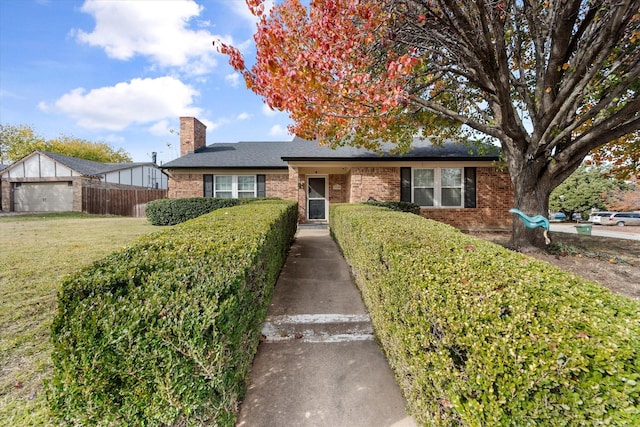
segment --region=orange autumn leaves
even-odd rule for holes
[[[263,97],[268,105],[275,109],[288,111],[294,122],[290,129],[293,134],[308,138],[316,138],[325,143],[336,145],[348,140],[355,145],[367,146],[376,140],[387,139],[406,128],[408,118],[401,116],[409,101],[405,83],[421,60],[411,52],[397,53],[396,46],[384,46],[388,41],[389,23],[392,18],[382,2],[362,2],[351,0],[313,0],[308,10],[297,0],[287,0],[266,12],[262,0],[251,0],[247,3],[258,19],[257,31],[254,37],[257,51],[255,64],[248,69],[239,50],[231,45],[213,42],[220,52],[227,55],[233,68],[243,75],[248,88]],[[354,139],[355,133],[366,137]]]

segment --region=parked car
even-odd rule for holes
[[[589,216],[589,221],[595,224],[608,225],[627,226],[636,225],[640,226],[640,212],[598,212]]]
[[[596,212],[589,215],[588,222],[595,224],[600,224],[602,219],[602,217],[608,217],[614,213],[615,212]]]
[[[549,219],[553,221],[564,221],[568,218],[567,217],[564,213],[560,212],[556,212],[558,213],[554,213]]]

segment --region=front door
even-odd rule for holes
[[[308,177],[307,184],[308,191],[307,198],[307,216],[308,220],[315,220],[319,221],[327,219],[327,201],[326,197],[327,191],[326,185],[327,181],[325,177],[312,176],[314,177]]]

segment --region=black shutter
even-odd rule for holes
[[[465,187],[464,190],[464,208],[476,208],[476,167],[465,167],[464,170]]]
[[[400,167],[401,188],[400,201],[405,202],[411,202],[411,185],[412,187],[411,178],[411,167]]]
[[[203,177],[203,189],[204,197],[213,197],[213,175],[209,174],[204,174]]]
[[[255,176],[257,177],[257,197],[266,197],[266,175],[263,174]]]

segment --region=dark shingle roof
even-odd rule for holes
[[[50,152],[42,152],[43,154],[84,175],[95,176],[110,172],[142,165],[151,165],[155,166],[155,164],[149,162],[135,163],[103,163],[59,154]]]
[[[100,174],[104,164],[97,162],[78,158],[50,152],[42,152],[43,154],[84,175],[88,175],[95,176]]]
[[[439,147],[432,145],[428,140],[415,138],[413,145],[413,149],[404,154],[393,154],[389,151],[394,147],[390,144],[384,144],[381,153],[374,152],[369,150],[351,147],[340,147],[336,149],[332,149],[325,146],[318,146],[317,142],[296,138],[292,141],[282,142],[255,142],[215,143],[164,164],[162,169],[186,168],[286,168],[289,161],[338,161],[402,160],[498,160],[499,151],[498,147],[490,147],[487,153],[479,154],[476,149],[461,145],[448,142]]]

